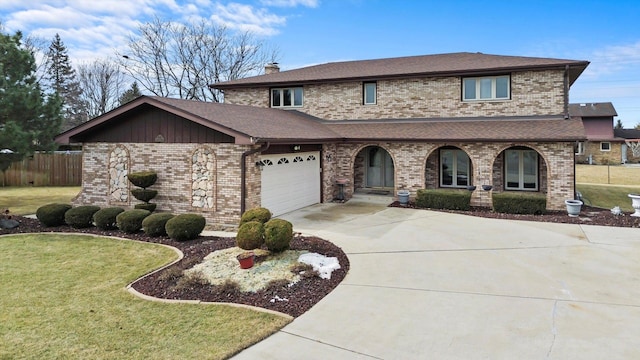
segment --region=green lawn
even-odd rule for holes
[[[577,190],[581,192],[586,204],[597,207],[608,209],[618,206],[623,210],[627,212],[633,212],[634,210],[631,205],[631,200],[627,195],[631,193],[640,193],[640,186],[601,185],[587,184],[582,184],[578,183],[576,186]]]
[[[586,200],[585,204],[593,206],[608,209],[618,206],[623,210],[627,212],[632,212],[631,201],[627,194],[632,193],[640,193],[640,167],[593,165],[576,165],[576,188]]]
[[[81,187],[0,187],[0,212],[9,209],[13,215],[22,215],[35,214],[38,207],[50,203],[70,203],[72,199],[80,192]]]
[[[37,234],[33,235],[14,235],[0,237],[0,342],[0,359],[224,359],[275,332],[289,322],[287,318],[256,311],[223,305],[172,304],[141,300],[125,290],[126,285],[143,274],[177,258],[176,252],[158,245],[80,235]]]

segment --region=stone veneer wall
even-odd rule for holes
[[[524,146],[536,150],[540,156],[540,193],[546,193],[548,210],[561,210],[565,208],[564,200],[574,198],[574,158],[572,142],[556,143],[539,143],[451,143],[446,145],[457,147],[467,152],[472,163],[473,183],[479,187],[472,195],[472,206],[491,206],[491,191],[480,190],[482,184],[489,184],[501,189],[502,179],[501,153],[506,149],[515,146]],[[356,159],[360,151],[368,146],[379,146],[388,151],[394,161],[395,175],[395,191],[402,189],[411,190],[411,196],[415,197],[417,190],[427,187],[427,182],[432,183],[437,180],[434,170],[428,166],[427,159],[433,160],[441,144],[423,143],[414,144],[402,143],[371,143],[369,144],[337,144],[325,145],[323,151],[325,155],[330,154],[331,159],[337,159],[330,164],[326,160],[323,166],[324,182],[323,202],[331,201],[335,196],[334,178],[345,177],[352,181],[344,188],[347,199],[352,196],[360,177]]]
[[[517,116],[548,115],[564,114],[563,70],[537,71],[513,72],[511,79],[511,99],[502,101],[487,101],[465,102],[461,100],[461,77],[431,77],[414,79],[384,80],[377,81],[377,105],[362,105],[362,82],[353,82],[304,85],[304,106],[295,109],[326,120],[395,118],[438,117]],[[269,88],[250,88],[225,90],[225,103],[265,107],[269,107]]]
[[[158,196],[153,201],[158,204],[158,211],[170,211],[176,213],[197,213],[204,216],[208,223],[227,224],[237,224],[240,216],[240,161],[242,152],[247,151],[250,147],[231,144],[171,144],[149,143],[123,143],[119,144],[99,143],[88,143],[83,145],[83,171],[82,190],[74,201],[74,205],[121,206],[131,208],[136,204],[130,196],[127,201],[114,201],[110,193],[110,161],[113,150],[119,147],[128,151],[130,160],[129,172],[152,170],[158,172],[158,181],[151,188],[158,191]],[[259,176],[259,171],[253,166],[247,166],[248,178]],[[194,200],[194,194],[201,194],[200,190],[204,190],[204,194]],[[251,197],[247,202],[254,201],[255,195],[248,192]]]
[[[127,178],[130,160],[129,152],[122,146],[116,146],[109,152],[109,162],[108,166],[109,174],[109,202],[113,204],[128,204],[130,191],[129,185],[130,183]]]

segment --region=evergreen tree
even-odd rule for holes
[[[614,127],[616,129],[623,129],[623,125],[621,120],[619,119],[617,119],[617,121]]]
[[[119,101],[119,105],[121,106],[143,95],[141,93],[139,88],[137,82],[134,82],[131,86],[131,88],[126,91],[120,96]]]
[[[36,150],[50,151],[56,148],[52,138],[59,132],[61,120],[60,113],[60,103],[55,95],[45,100],[38,82],[35,77],[35,60],[32,52],[22,46],[22,34],[18,32],[13,35],[0,33],[0,145],[17,153],[22,157]]]
[[[88,120],[86,105],[81,96],[82,91],[79,82],[76,77],[75,69],[71,66],[67,50],[59,35],[60,34],[56,34],[47,52],[46,79],[52,92],[57,94],[62,101],[62,111],[63,119],[62,130],[67,130],[83,123]]]

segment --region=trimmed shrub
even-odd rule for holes
[[[136,209],[142,209],[147,210],[151,212],[155,211],[157,204],[153,203],[141,203],[134,205],[135,210]]]
[[[157,173],[153,171],[142,171],[140,172],[129,173],[127,176],[129,181],[135,186],[142,188],[146,188],[152,186],[157,180]]]
[[[148,235],[154,237],[159,236],[163,236],[167,235],[165,227],[168,220],[174,217],[174,215],[170,213],[155,213],[157,214],[152,214],[145,218],[142,222],[142,227],[144,232]]]
[[[158,192],[157,190],[141,189],[132,189],[131,192],[133,196],[137,199],[146,203],[147,203],[151,200],[157,196]]]
[[[264,224],[271,219],[272,213],[268,209],[264,208],[255,208],[246,211],[242,216],[240,221],[240,225],[250,221],[257,221]]]
[[[36,214],[37,219],[44,225],[48,227],[60,226],[65,224],[65,213],[73,207],[68,204],[55,203],[51,203],[40,207],[37,209]]]
[[[461,210],[469,210],[470,206],[471,192],[466,190],[432,189],[419,189],[417,192],[416,203],[416,207],[438,209]]]
[[[96,212],[100,210],[99,206],[86,205],[73,208],[69,210],[65,213],[65,222],[69,225],[74,228],[87,228],[93,226],[93,216]]]
[[[538,194],[517,193],[511,192],[504,192],[500,193],[492,193],[492,200],[493,210],[500,213],[521,214],[533,214],[540,215],[546,213],[546,196]]]
[[[107,230],[116,229],[117,227],[116,219],[117,215],[125,211],[123,208],[117,207],[110,207],[98,210],[93,216],[93,221],[96,227],[103,230]]]
[[[121,213],[116,216],[116,223],[119,230],[129,233],[135,233],[142,228],[142,223],[145,218],[151,214],[148,210],[140,209],[133,209],[131,210],[127,210]]]
[[[293,240],[293,228],[291,222],[281,219],[271,219],[264,225],[265,239],[265,244],[270,251],[279,252],[289,249],[291,241]]]
[[[165,229],[169,237],[178,241],[183,241],[195,239],[203,231],[206,224],[206,220],[203,216],[195,214],[180,214],[170,219],[166,222]]]
[[[257,221],[249,221],[244,223],[239,227],[238,232],[236,236],[236,242],[237,246],[245,250],[251,250],[256,249],[261,247],[264,242],[264,226],[261,222]]]

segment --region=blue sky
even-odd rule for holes
[[[36,35],[49,40],[58,32],[68,48],[72,62],[84,62],[99,57],[113,56],[118,50],[123,51],[128,36],[134,32],[139,24],[157,16],[163,19],[183,22],[193,19],[206,19],[220,23],[234,29],[251,30],[264,41],[280,50],[280,67],[285,70],[324,62],[457,52],[462,51],[496,54],[588,60],[592,63],[571,89],[570,100],[575,103],[612,101],[625,127],[634,127],[640,120],[640,2],[632,0],[579,1],[515,0],[506,1],[364,0],[247,0],[225,1],[193,0],[0,0],[0,20],[7,31],[19,30],[28,35]]]

